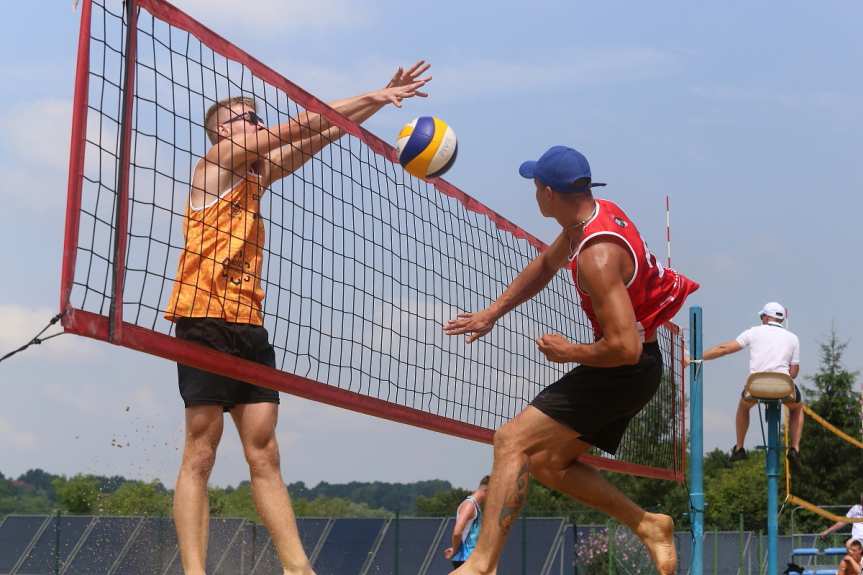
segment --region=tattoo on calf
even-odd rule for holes
[[[514,494],[505,501],[499,517],[499,525],[504,532],[507,533],[526,501],[529,484],[529,469],[527,461],[525,461],[518,473],[516,480],[516,489]]]

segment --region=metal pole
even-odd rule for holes
[[[718,575],[719,570],[718,563],[718,550],[719,534],[718,530],[715,530],[713,540],[713,558],[712,562],[713,570],[713,575]]]
[[[115,208],[116,226],[114,240],[112,291],[111,302],[109,308],[109,341],[116,344],[122,336],[123,300],[128,232],[129,197],[132,143],[132,129],[137,47],[137,0],[125,0],[126,18],[126,35],[123,74],[123,84],[120,125],[120,140],[118,154],[117,182],[116,187],[117,195]]]
[[[744,517],[742,513],[740,513],[739,518],[739,567],[738,572],[742,574],[743,572],[745,552],[744,525]]]
[[[768,482],[768,506],[767,510],[768,532],[768,575],[778,575],[778,486],[779,466],[778,462],[779,454],[779,433],[781,406],[778,401],[770,401],[767,406],[768,448],[766,467]]]
[[[395,556],[394,561],[394,575],[399,575],[400,571],[399,569],[400,547],[400,513],[398,508],[395,513],[394,549]]]
[[[607,526],[607,537],[608,541],[607,545],[608,551],[608,575],[615,575],[614,556],[615,530],[615,526],[612,521],[608,521]]]
[[[60,569],[60,527],[61,513],[60,509],[56,509],[55,526],[55,542],[54,565],[54,574],[59,575]]]
[[[762,566],[763,568],[763,532],[759,529],[757,543],[758,541],[757,550],[757,559],[756,572],[760,575],[763,573]]]
[[[704,557],[704,509],[705,505],[703,471],[703,460],[704,454],[703,437],[703,368],[701,363],[695,362],[690,365],[690,451],[690,502],[692,523],[693,543],[690,574],[695,575],[704,575],[703,565]],[[690,308],[690,359],[699,361],[703,356],[702,328],[702,307],[694,306]]]

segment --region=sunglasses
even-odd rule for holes
[[[264,123],[263,119],[259,116],[254,111],[250,111],[238,115],[226,121],[225,123],[231,123],[242,120],[255,125],[261,125]]]

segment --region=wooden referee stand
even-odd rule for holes
[[[780,444],[779,438],[782,403],[795,401],[795,387],[793,379],[788,374],[773,372],[755,372],[748,377],[744,393],[746,399],[757,401],[766,405],[767,433],[767,449],[766,468],[768,483],[767,519],[768,523],[768,565],[767,574],[778,575],[778,489]]]

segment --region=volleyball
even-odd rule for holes
[[[457,139],[455,133],[450,126],[437,117],[424,116],[416,118],[404,126],[399,133],[396,146],[400,163],[410,174],[422,178],[432,178],[441,176],[451,168],[455,161],[457,154]]]

